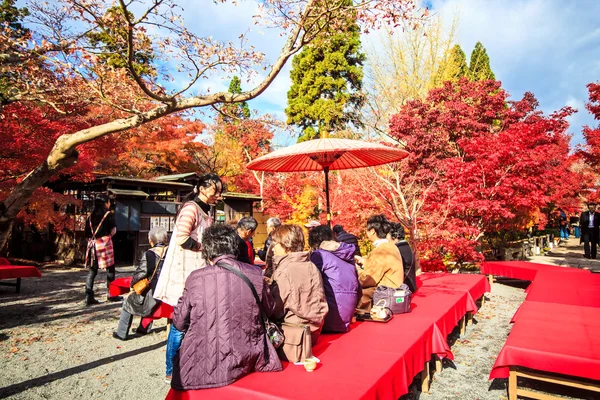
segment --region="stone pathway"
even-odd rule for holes
[[[548,264],[562,266],[568,266],[577,268],[588,269],[595,271],[600,271],[600,258],[595,260],[584,258],[583,244],[579,244],[579,239],[572,237],[570,239],[561,241],[558,247],[554,247],[550,252],[545,255],[530,257],[527,261],[538,263]]]

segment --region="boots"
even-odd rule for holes
[[[86,306],[95,305],[100,303],[99,301],[95,299],[94,294],[93,292],[86,292],[85,300],[84,302]]]

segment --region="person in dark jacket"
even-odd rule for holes
[[[260,311],[250,287],[242,278],[220,266],[224,264],[243,273],[253,285],[260,299],[260,306],[268,317],[273,314],[275,303],[263,278],[262,271],[259,267],[240,262],[236,258],[238,247],[238,235],[232,227],[225,225],[215,225],[206,229],[202,236],[202,251],[204,258],[210,262],[206,267],[192,272],[186,282],[184,291],[173,313],[173,324],[180,331],[185,332],[181,346],[174,359],[174,365],[171,387],[177,390],[192,390],[225,386],[254,371],[261,372],[281,371],[282,367],[276,351],[267,337],[264,326],[261,322]]]
[[[281,219],[274,217],[270,217],[266,222],[267,228],[267,232],[268,236],[265,242],[264,249],[258,250],[257,254],[260,259],[265,262],[265,276],[272,277],[272,260],[273,256],[272,241],[271,233],[279,226],[281,225]]]
[[[251,217],[245,217],[240,219],[237,225],[238,241],[238,254],[237,259],[242,262],[253,265],[255,256],[253,247],[249,244],[251,239],[255,234],[258,224],[255,218]]]
[[[345,231],[341,225],[338,224],[333,226],[333,231],[335,235],[335,239],[339,242],[350,244],[355,246],[356,248],[354,255],[357,256],[361,256],[361,253],[357,237],[356,236]]]
[[[132,291],[123,304],[119,322],[116,332],[113,332],[113,337],[122,340],[127,340],[129,331],[134,315],[143,317],[151,314],[160,302],[154,299],[153,295],[167,249],[168,237],[168,233],[164,227],[156,227],[149,231],[148,237],[151,248],[142,255],[140,262],[132,278],[130,286],[132,288],[137,283],[145,278],[150,280],[149,288],[142,294],[138,294]],[[143,327],[140,319],[140,324],[135,333],[146,334],[152,326]]]
[[[600,216],[596,211],[596,204],[591,202],[588,205],[588,211],[583,212],[580,217],[580,224],[581,234],[580,243],[584,243],[584,257],[587,258],[596,259],[597,253],[597,245],[599,240],[600,224]]]
[[[107,271],[106,279],[107,285],[107,301],[117,301],[122,300],[121,296],[111,297],[108,291],[110,284],[115,278],[114,252],[112,238],[116,233],[116,223],[114,213],[110,211],[111,203],[109,197],[105,195],[98,195],[94,201],[94,208],[85,223],[85,234],[88,240],[94,245],[87,247],[85,265],[90,269],[86,279],[85,294],[85,305],[92,305],[99,304],[94,295],[94,281],[100,268]]]
[[[405,239],[404,227],[399,223],[391,222],[390,240],[395,244],[399,251],[403,262],[404,272],[404,282],[414,294],[417,290],[416,279],[416,272],[414,264],[414,254],[409,244]]]
[[[353,260],[355,249],[355,245],[335,241],[333,231],[326,224],[312,229],[309,233],[308,243],[311,248],[310,260],[317,268],[321,272],[324,290],[329,310],[324,321],[323,332],[347,332],[355,311],[356,306],[362,294]]]

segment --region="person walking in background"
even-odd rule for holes
[[[575,236],[575,237],[579,239],[581,235],[580,236],[579,216],[575,215],[573,215],[569,218],[569,222],[573,231],[573,233]]]
[[[249,216],[240,219],[237,225],[238,241],[238,254],[237,259],[241,262],[254,265],[255,256],[253,247],[251,244],[250,239],[255,235],[258,223],[254,217]]]
[[[405,239],[404,227],[400,223],[392,222],[391,224],[390,236],[390,240],[395,244],[399,251],[402,259],[404,271],[404,282],[414,294],[417,290],[414,254],[409,244]]]
[[[563,239],[568,240],[569,238],[569,228],[566,214],[562,208],[558,208],[559,214],[559,218],[560,238]]]
[[[281,220],[275,217],[271,217],[266,221],[267,228],[267,232],[268,236],[266,240],[263,249],[257,251],[258,256],[261,260],[265,262],[265,268],[264,273],[266,277],[271,277],[273,272],[272,267],[273,252],[272,247],[272,239],[271,234],[275,229],[281,225]]]
[[[156,286],[165,255],[167,251],[168,237],[168,233],[164,227],[154,227],[148,234],[148,238],[151,248],[143,254],[137,267],[133,275],[130,287],[133,288],[135,284],[144,279],[149,279],[149,286],[143,293],[139,294],[132,291],[123,303],[117,330],[113,333],[113,337],[122,340],[127,340],[129,331],[134,315],[144,317],[152,314],[154,310],[160,303],[152,297]],[[151,322],[147,327],[143,327],[141,319],[136,333],[144,335],[151,329]]]
[[[361,253],[357,237],[354,235],[349,233],[344,230],[342,225],[337,224],[333,226],[333,230],[335,238],[338,242],[343,242],[349,244],[354,245],[356,249],[354,255],[357,256],[361,256]]]
[[[205,266],[206,262],[201,251],[202,246],[201,242],[202,234],[212,223],[210,208],[215,205],[221,196],[223,185],[219,177],[215,174],[210,173],[200,177],[194,187],[192,192],[184,199],[184,203],[177,215],[164,264],[156,286],[154,298],[175,307],[184,290],[185,283],[189,275],[194,271]],[[172,326],[168,333],[166,357],[166,381],[170,382],[173,369],[173,358],[179,349],[183,335],[183,333]]]
[[[114,301],[122,300],[122,297],[111,297],[108,290],[111,282],[115,280],[114,251],[112,238],[116,233],[116,224],[114,214],[110,210],[111,202],[107,195],[98,195],[94,201],[94,209],[88,217],[85,226],[85,233],[88,240],[88,245],[86,253],[85,265],[89,270],[86,280],[85,293],[85,305],[94,305],[100,302],[94,298],[94,281],[99,269],[107,270],[106,278],[107,286],[107,300]]]
[[[596,259],[597,253],[597,246],[599,238],[600,218],[595,211],[596,211],[596,203],[590,202],[588,205],[588,211],[583,212],[580,217],[580,224],[581,234],[580,243],[584,243],[584,257],[587,258]]]

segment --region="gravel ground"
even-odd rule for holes
[[[21,399],[73,399],[80,398],[103,399],[164,399],[169,388],[163,381],[166,340],[166,320],[156,321],[151,334],[123,342],[115,340],[111,335],[118,322],[121,303],[105,302],[105,276],[101,271],[96,281],[96,295],[103,303],[89,308],[82,304],[86,271],[82,269],[47,268],[42,270],[43,279],[23,279],[21,293],[17,295],[12,288],[0,286],[0,398]],[[497,282],[486,296],[485,306],[475,315],[475,323],[467,328],[466,334],[461,337],[455,331],[449,338],[455,358],[454,362],[445,361],[443,372],[433,374],[430,394],[422,394],[416,391],[417,381],[412,386],[413,391],[401,400],[425,399],[430,400],[506,399],[506,380],[487,380],[490,370],[510,330],[510,319],[525,297],[526,282],[505,284]],[[129,276],[133,271],[133,267],[117,267],[117,276]],[[139,320],[136,316],[133,323],[134,328]]]

